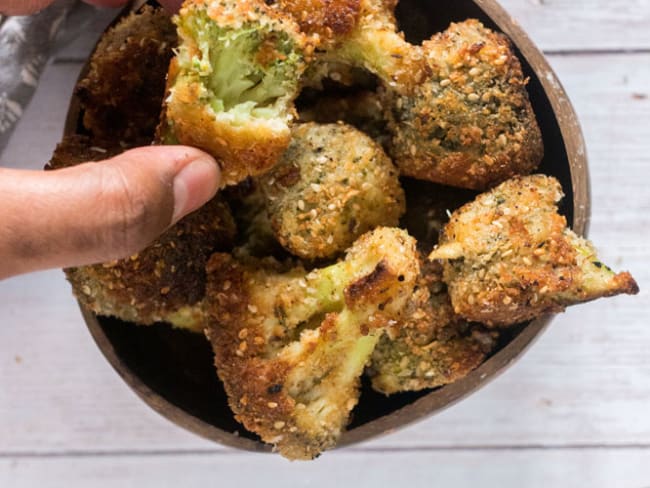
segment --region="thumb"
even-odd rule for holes
[[[220,170],[214,159],[197,149],[179,146],[154,146],[128,151],[112,159],[99,163],[86,163],[68,168],[45,172],[12,170],[6,169],[0,170],[0,191],[3,201],[0,211],[0,278],[30,271],[55,267],[65,267],[104,262],[132,255],[148,245],[171,225],[187,214],[197,209],[214,196],[220,183]]]

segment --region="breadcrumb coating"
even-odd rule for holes
[[[378,226],[396,226],[405,209],[404,194],[399,182],[397,170],[379,145],[363,133],[348,125],[306,123],[294,128],[292,142],[279,163],[261,180],[267,199],[266,203],[272,228],[280,243],[293,254],[304,259],[328,258],[335,256],[350,246],[359,236]]]
[[[486,329],[479,324],[471,324],[457,316],[453,310],[446,287],[442,281],[442,269],[440,265],[422,260],[416,287],[402,314],[403,318],[391,326],[380,340],[372,356],[372,362],[367,372],[372,381],[372,388],[387,395],[401,392],[435,388],[459,380],[481,364],[496,345],[497,333]]]
[[[188,0],[175,18],[180,42],[177,55],[170,65],[165,120],[178,143],[199,147],[213,155],[221,165],[224,185],[234,185],[253,175],[261,174],[273,166],[290,142],[290,124],[294,117],[293,101],[299,90],[299,79],[305,68],[306,40],[293,20],[266,5],[263,0]]]
[[[104,34],[90,60],[88,72],[75,89],[83,110],[83,125],[95,138],[114,141],[119,140],[131,142],[150,137],[154,132],[165,92],[165,78],[177,39],[174,27],[168,15],[161,9],[145,6],[137,12],[130,14]]]
[[[271,260],[238,262],[229,254],[214,254],[208,265],[208,290],[205,305],[207,335],[214,349],[217,372],[224,384],[232,410],[247,429],[258,434],[284,456],[293,459],[311,459],[336,444],[359,397],[359,379],[384,329],[398,317],[413,289],[419,270],[414,240],[400,229],[378,228],[357,240],[343,261],[331,266],[307,272],[301,267],[288,267]]]
[[[591,243],[577,235],[567,227],[566,218],[557,213],[557,205],[563,195],[560,183],[554,178],[542,174],[510,179],[454,212],[430,258],[440,260],[444,268],[444,280],[448,287],[455,313],[469,320],[484,323],[491,326],[506,326],[519,323],[548,313],[562,311],[566,306],[607,296],[638,293],[638,286],[629,273],[614,273],[599,260]]]
[[[216,251],[229,249],[234,241],[236,228],[229,208],[221,196],[217,196],[202,208],[184,218],[169,229],[143,251],[128,258],[107,263],[66,269],[66,275],[80,303],[98,315],[113,316],[129,322],[147,325],[161,321],[168,322],[175,326],[196,331],[201,330],[199,301],[204,297],[206,280],[205,265],[210,255]],[[50,170],[87,162],[103,160],[121,153],[126,148],[104,145],[85,136],[68,136],[58,146],[48,166]]]
[[[423,83],[418,84],[412,93],[402,94],[388,87],[384,91],[388,129],[392,136],[389,152],[404,175],[468,189],[485,190],[517,174],[528,174],[538,166],[543,156],[543,145],[540,131],[526,91],[527,79],[507,37],[484,27],[478,20],[470,20],[453,24],[444,32],[423,43],[423,49],[430,66],[431,74]]]

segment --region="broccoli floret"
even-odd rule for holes
[[[351,126],[340,124],[321,124],[309,123],[298,126],[294,129],[292,142],[277,165],[260,179],[267,197],[266,204],[272,228],[280,243],[291,253],[305,259],[331,258],[345,250],[361,235],[378,226],[396,226],[405,209],[404,193],[400,185],[397,171],[381,147],[366,135]]]
[[[345,66],[363,68],[376,75],[386,84],[401,92],[406,91],[425,76],[428,67],[419,47],[409,44],[398,30],[394,12],[396,2],[391,0],[277,0],[277,8],[295,18],[301,28],[316,44],[317,55],[314,62],[310,66],[304,83],[311,86],[318,86],[320,78],[326,77],[333,73],[340,73]]]
[[[283,456],[293,459],[310,459],[334,445],[341,434],[359,397],[359,379],[384,329],[397,319],[413,289],[419,269],[414,240],[400,229],[379,228],[357,239],[343,261],[328,267],[307,272],[301,267],[284,267],[275,261],[238,262],[229,254],[214,254],[208,265],[209,284],[204,307],[206,314],[206,333],[213,346],[217,371],[225,386],[231,408],[246,428],[260,435],[264,441],[273,444]]]
[[[454,212],[430,258],[440,260],[444,267],[444,280],[448,286],[454,311],[466,319],[494,326],[507,326],[537,317],[545,313],[562,311],[566,306],[599,298],[623,293],[636,294],[639,287],[628,272],[616,274],[600,262],[592,245],[567,228],[566,219],[557,213],[557,204],[563,196],[560,184],[556,179],[541,174],[510,179]]]
[[[388,150],[402,174],[447,185],[478,190],[484,190],[518,174],[528,174],[538,166],[543,156],[542,137],[526,91],[527,80],[507,38],[486,28],[476,20],[468,20],[461,23],[453,24],[444,32],[423,43],[423,51],[430,66],[430,74],[410,92],[404,94],[385,84],[382,93],[389,133],[393,136]]]
[[[457,381],[479,366],[496,344],[497,332],[487,330],[479,324],[471,324],[454,314],[446,287],[442,281],[442,269],[439,265],[423,260],[421,264],[421,272],[414,292],[404,310],[402,319],[395,322],[381,338],[372,356],[372,362],[367,372],[371,379],[373,389],[385,394],[434,388]]]
[[[305,66],[306,40],[293,20],[270,8],[261,0],[196,0],[187,2],[175,19],[180,40],[178,51],[170,66],[166,119],[178,142],[199,147],[209,152],[218,159],[222,167],[224,183],[228,185],[238,183],[250,175],[260,174],[274,164],[290,140],[289,124],[294,116],[293,101],[299,90],[298,83]]]

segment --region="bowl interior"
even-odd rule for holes
[[[178,424],[218,442],[245,449],[266,450],[254,434],[249,433],[236,422],[228,406],[224,390],[214,371],[211,348],[204,337],[162,325],[151,327],[137,327],[112,318],[96,317],[84,309],[84,317],[102,352],[131,387],[152,407]],[[549,320],[541,319],[511,329],[503,338],[495,353],[479,368],[467,377],[451,385],[432,391],[400,394],[388,397],[376,393],[365,382],[359,404],[341,444],[350,444],[404,424],[439,410],[470,393],[494,376],[522,352]],[[564,138],[552,103],[544,89],[544,83],[531,66],[537,59],[527,59],[519,49],[522,40],[532,47],[522,33],[520,39],[512,38],[525,73],[531,79],[528,88],[532,104],[542,132],[545,146],[545,156],[539,171],[559,178],[566,195],[561,211],[574,226],[574,188],[572,184],[572,171],[575,182],[577,170],[586,180],[586,164],[576,167],[570,163]],[[450,22],[463,20],[471,17],[479,19],[495,30],[502,30],[485,12],[500,8],[491,2],[481,1],[483,8],[472,0],[401,0],[397,12],[400,25],[409,40],[418,42],[447,27]],[[412,184],[412,191],[435,192],[435,185],[418,182]],[[581,144],[580,130],[571,132],[570,137],[578,138],[577,144]],[[416,206],[408,210],[415,215],[422,211]],[[76,123],[80,120],[78,113],[70,113]],[[582,233],[585,222],[580,222],[577,230]],[[418,229],[410,229],[417,237]]]

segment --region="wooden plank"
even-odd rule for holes
[[[38,486],[61,488],[88,486],[99,488],[154,486],[161,488],[175,488],[179,486],[198,486],[277,487],[357,486],[362,487],[408,486],[414,488],[435,486],[474,487],[480,479],[480,486],[541,488],[556,487],[582,487],[597,488],[630,487],[648,487],[647,464],[650,452],[640,449],[624,449],[613,451],[601,450],[559,451],[537,450],[515,451],[511,450],[497,451],[410,452],[384,453],[350,452],[330,453],[311,463],[289,463],[285,460],[267,455],[219,454],[197,454],[178,456],[123,456],[44,458],[14,458],[0,459],[0,485],[15,488],[32,488]]]
[[[650,195],[645,187],[649,176],[647,129],[650,124],[650,102],[648,98],[650,55],[621,55],[617,56],[559,56],[550,58],[574,102],[583,124],[591,160],[594,207],[591,236],[602,250],[603,259],[618,268],[631,268],[644,290],[638,297],[622,297],[580,306],[559,317],[527,355],[495,382],[448,411],[389,436],[363,445],[364,449],[442,448],[446,446],[477,446],[650,445],[650,418],[646,413],[650,398],[650,367],[644,345],[650,342],[650,330],[647,326],[650,297],[645,289],[650,281],[650,250],[647,245],[650,234]],[[112,372],[92,343],[60,272],[53,271],[0,282],[0,452],[7,454],[106,451],[127,451],[214,449],[212,445],[176,428],[147,409]],[[45,161],[59,133],[67,99],[78,65],[60,64],[49,67],[41,89],[1,161]]]
[[[647,33],[650,22],[650,2],[642,0],[501,0],[501,4],[520,24],[541,49],[554,52],[575,51],[628,50],[650,49],[650,37]],[[99,11],[92,23],[80,34],[79,38],[57,54],[57,58],[77,60],[85,59],[96,41],[97,36],[115,14],[116,10],[104,9]]]

